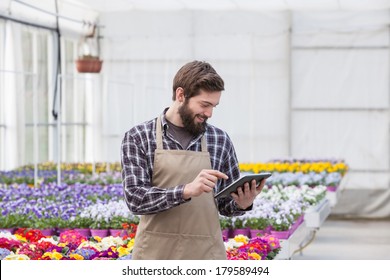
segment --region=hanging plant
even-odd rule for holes
[[[96,25],[94,25],[92,33],[90,35],[80,38],[78,46],[78,58],[76,61],[76,68],[79,73],[99,73],[101,70],[103,61],[99,57],[99,47],[98,36],[95,36],[96,30]]]
[[[86,56],[81,56],[76,62],[77,71],[80,73],[99,73],[101,70],[103,61],[98,58],[100,57]]]

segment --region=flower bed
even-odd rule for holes
[[[272,176],[267,181],[267,185],[280,185],[289,186],[293,185],[298,186],[307,185],[312,187],[319,185],[330,186],[334,188],[338,187],[343,177],[348,170],[348,165],[342,160],[318,159],[320,160],[296,159],[278,159],[264,163],[241,163],[240,168],[241,172],[253,173],[268,172],[273,172]]]
[[[86,260],[109,259],[131,259],[131,252],[134,245],[134,239],[128,236],[120,237],[115,237],[111,236],[103,238],[96,236],[87,239],[76,231],[72,230],[66,231],[57,236],[52,236],[48,237],[44,236],[40,230],[33,229],[29,230],[24,229],[20,229],[13,235],[6,233],[0,233],[0,260],[26,260],[30,259],[35,260]]]
[[[261,195],[255,199],[252,211],[248,211],[244,215],[231,218],[224,217],[220,217],[222,228],[227,229],[248,228],[247,234],[249,234],[249,229],[262,230],[266,233],[285,232],[284,239],[288,238],[302,221],[304,213],[307,208],[320,202],[326,196],[326,187],[322,186],[318,186],[314,189],[307,186],[303,186],[298,188],[294,186],[282,187],[284,186],[273,186],[271,187],[265,187]]]
[[[96,260],[103,259],[116,260],[131,259],[131,254],[134,244],[134,235],[129,234],[122,237],[116,237],[112,236],[101,238],[97,236],[86,238],[74,230],[65,231],[58,236],[44,236],[40,230],[34,229],[20,229],[13,235],[8,232],[0,232],[0,260]],[[226,253],[229,260],[257,260],[272,259],[276,256],[280,249],[280,244],[278,239],[269,235],[255,237],[250,239],[247,237],[240,235],[232,239],[226,239],[225,242]]]
[[[137,218],[129,212],[123,198],[123,192],[122,185],[117,184],[101,186],[102,185],[86,185],[80,184],[70,185],[42,184],[39,188],[30,187],[25,184],[14,184],[0,187],[0,209],[2,209],[2,214],[0,217],[0,228],[12,228],[17,227],[46,229],[47,228],[121,228],[120,224],[124,222],[137,222]]]

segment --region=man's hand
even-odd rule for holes
[[[238,194],[234,193],[231,193],[231,195],[235,201],[239,208],[243,209],[243,210],[251,206],[252,205],[254,200],[259,193],[261,193],[266,181],[266,179],[263,179],[260,184],[256,188],[256,180],[252,180],[251,185],[251,187],[249,187],[249,183],[245,183],[243,187],[239,187],[237,190]]]
[[[205,192],[208,193],[212,191],[216,184],[219,178],[220,179],[228,179],[227,175],[217,170],[207,169],[203,169],[198,175],[191,183],[185,185],[183,193],[183,198],[187,200],[188,199],[192,197],[196,197],[201,195],[201,194]]]

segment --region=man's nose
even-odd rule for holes
[[[207,118],[211,118],[213,110],[213,108],[208,108],[210,109],[206,109],[204,113],[204,114]]]

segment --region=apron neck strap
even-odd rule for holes
[[[206,137],[207,136],[203,135],[201,141],[201,146],[202,152],[207,152],[208,150],[207,148]]]
[[[162,148],[163,150],[162,139],[162,128],[161,121],[161,117],[160,115],[157,119],[156,126],[156,135],[157,149],[161,150]]]
[[[161,150],[162,148],[163,150],[162,137],[162,131],[161,116],[158,116],[156,124],[156,135],[157,149]],[[202,152],[206,152],[208,151],[207,146],[206,139],[205,135],[203,135],[201,141],[201,146]]]

